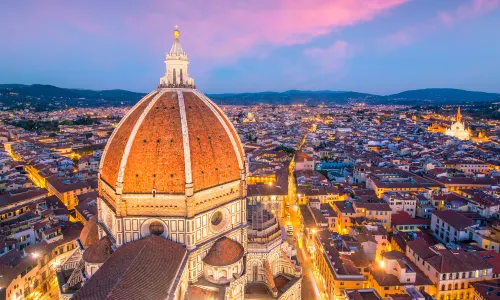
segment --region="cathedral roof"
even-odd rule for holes
[[[99,240],[98,232],[97,217],[98,216],[93,216],[87,222],[84,226],[80,234],[79,238],[84,248],[87,248]]]
[[[128,243],[120,247],[111,256],[71,299],[85,299],[165,299],[174,292],[179,277],[187,260],[187,249],[179,244],[161,237],[153,235],[140,240]]]
[[[185,299],[196,300],[218,300],[219,298],[219,290],[213,290],[204,288],[194,285],[190,285],[188,288]]]
[[[244,163],[243,150],[235,129],[220,109],[204,95],[193,89],[158,89],[145,97],[125,116],[110,138],[103,155],[100,178],[115,191],[121,185],[123,194],[151,194],[154,189],[156,193],[175,194],[184,194],[186,183],[192,183],[195,192],[240,179]]]
[[[225,266],[233,264],[240,260],[244,255],[244,249],[242,245],[238,242],[233,240],[226,237],[223,237],[216,241],[207,254],[203,260],[206,263],[213,266]]]
[[[86,263],[103,263],[110,257],[113,252],[112,243],[108,236],[105,236],[98,241],[92,244],[83,254],[83,258]]]

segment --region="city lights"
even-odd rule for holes
[[[234,1],[222,0],[215,5],[209,1],[162,1],[127,1],[100,7],[91,2],[19,5],[1,1],[4,43],[0,57],[0,222],[4,247],[0,260],[1,294],[7,299],[26,300],[123,298],[132,299],[236,299],[339,300],[358,299],[424,299],[453,300],[488,299],[500,294],[498,285],[500,181],[500,87],[498,83],[499,50],[495,28],[500,28],[500,0],[420,1],[306,1],[245,1],[244,7]],[[151,19],[150,11],[162,17]]]

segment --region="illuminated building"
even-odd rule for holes
[[[460,110],[460,106],[457,111],[456,122],[451,125],[451,127],[447,128],[445,134],[449,136],[455,137],[461,140],[469,140],[470,138],[470,134],[469,130],[465,127],[465,125],[462,121],[461,113]]]

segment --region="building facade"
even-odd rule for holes
[[[445,134],[449,136],[455,137],[461,140],[469,140],[470,138],[470,134],[469,130],[465,127],[465,125],[462,121],[460,109],[460,106],[457,111],[456,122],[451,125],[451,127],[447,128]]]

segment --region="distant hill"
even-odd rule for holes
[[[500,101],[500,94],[494,93],[490,93],[447,88],[430,88],[428,89],[410,90],[395,94],[385,97],[398,101],[418,101],[446,103],[480,102]]]
[[[405,91],[400,93],[385,96],[349,91],[310,91],[292,90],[284,92],[234,93],[220,94],[210,94],[206,95],[219,104],[248,105],[261,103],[270,104],[342,104],[351,103],[382,104],[417,105],[431,105],[454,104],[500,101],[500,94],[468,91],[456,89],[435,88]],[[49,85],[42,85],[0,84],[0,101],[5,106],[23,107],[29,105],[41,110],[62,108],[68,106],[84,107],[133,105],[146,94],[122,90],[107,90],[101,91],[61,88]]]
[[[139,93],[123,90],[107,90],[101,91],[78,89],[61,88],[50,85],[43,85],[37,84],[31,85],[9,84],[0,84],[0,100],[4,105],[11,106],[21,105],[29,103],[33,106],[59,108],[65,106],[102,106],[133,105],[145,95],[145,93]]]
[[[362,102],[373,102],[380,98],[380,96],[364,93],[337,91],[307,91],[291,90],[284,92],[271,92],[249,93],[227,94],[207,94],[211,99],[217,103],[224,104],[235,104],[244,105],[260,103],[271,104],[307,104],[330,103],[337,103],[341,104],[346,103],[351,100]]]

